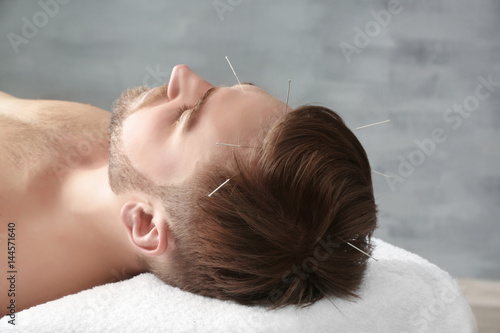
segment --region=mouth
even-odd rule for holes
[[[150,94],[159,88],[160,87],[155,87],[151,89],[143,96],[143,97],[141,101],[142,104]]]

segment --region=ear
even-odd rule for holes
[[[162,214],[155,212],[152,206],[139,202],[129,201],[121,208],[121,219],[127,231],[130,240],[133,246],[143,254],[149,256],[159,256],[172,251],[174,243],[173,235],[167,224],[167,222]]]

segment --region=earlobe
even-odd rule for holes
[[[159,213],[155,213],[152,207],[140,202],[128,202],[121,208],[121,219],[127,231],[130,240],[133,246],[143,254],[149,256],[159,256],[164,254],[172,248],[173,238],[165,220]]]

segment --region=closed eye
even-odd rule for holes
[[[190,107],[188,105],[184,104],[178,110],[176,114],[175,121],[175,123],[178,123],[181,117],[184,112],[190,109]]]

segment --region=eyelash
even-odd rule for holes
[[[177,123],[180,119],[180,118],[185,111],[189,110],[189,106],[188,106],[184,104],[184,105],[181,106],[178,111],[176,117],[176,121]]]

